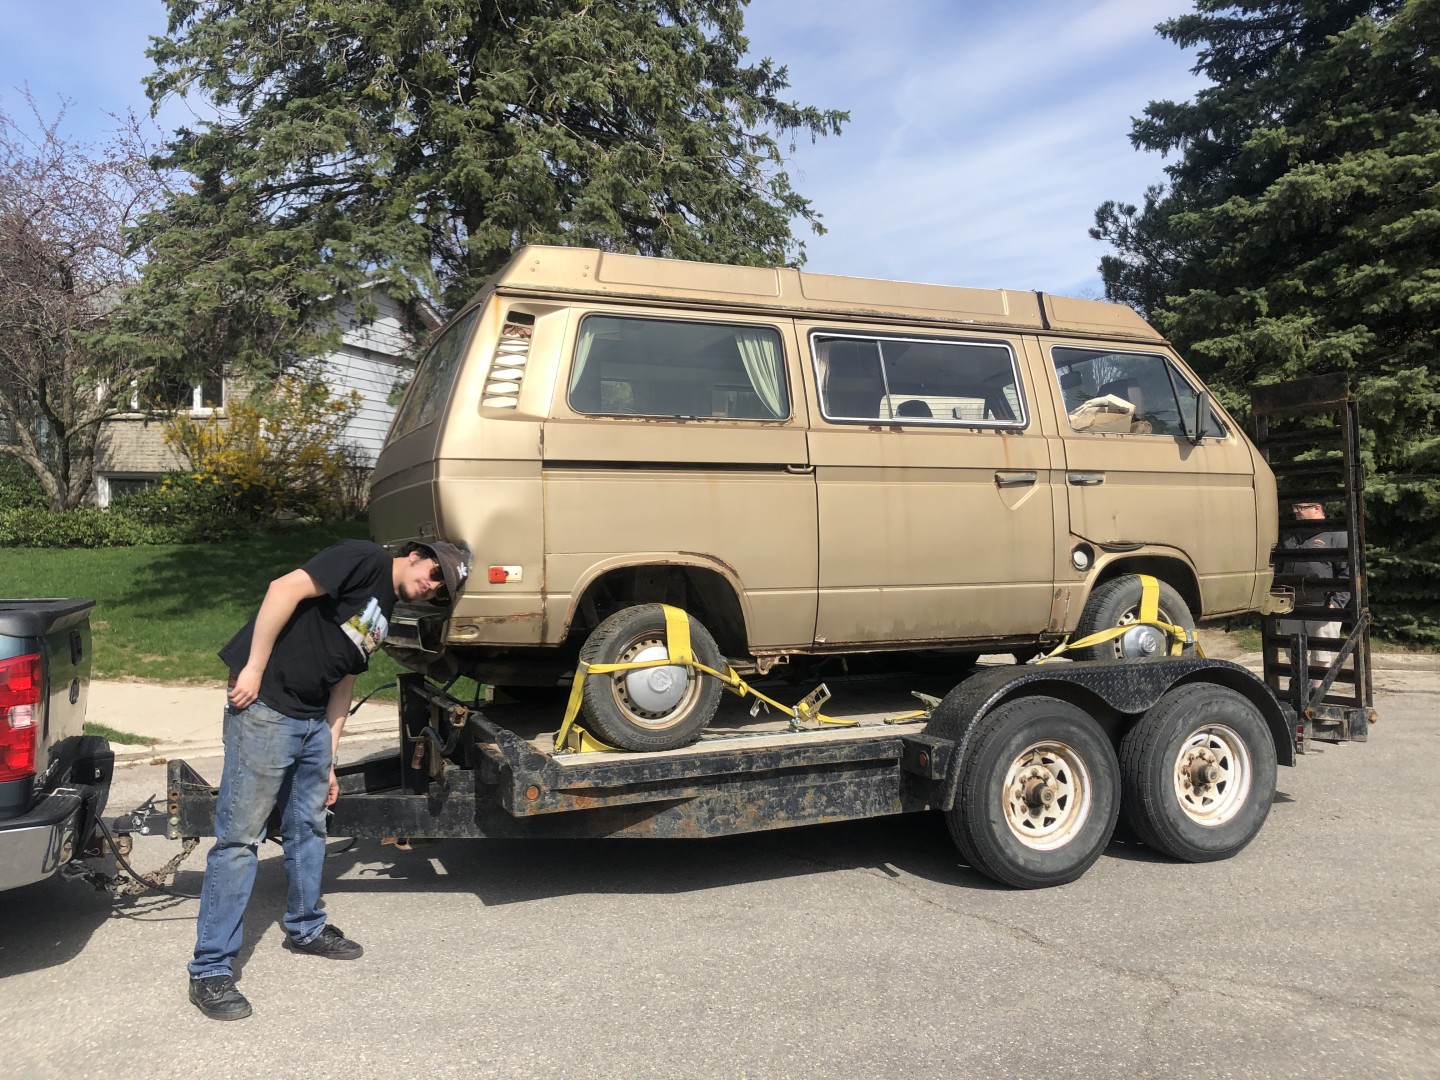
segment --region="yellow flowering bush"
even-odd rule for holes
[[[181,474],[189,485],[212,486],[233,512],[262,517],[282,515],[325,516],[335,511],[344,498],[352,454],[341,439],[347,426],[360,410],[361,398],[357,391],[336,398],[324,384],[294,372],[281,376],[274,386],[237,405],[226,404],[223,415],[196,417],[183,413],[171,414],[164,422],[164,440],[178,452],[187,467]]]

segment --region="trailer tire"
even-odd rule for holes
[[[1077,639],[1117,626],[1133,623],[1138,620],[1143,585],[1137,575],[1126,574],[1101,584],[1091,593],[1080,616],[1075,635]],[[1107,660],[1136,659],[1151,655],[1167,655],[1169,643],[1165,636],[1157,633],[1153,640],[1159,647],[1150,653],[1142,652],[1134,642],[1127,653],[1126,637],[1119,637],[1076,651],[1073,655],[1076,660]],[[1161,621],[1180,626],[1193,634],[1195,627],[1194,618],[1183,598],[1167,583],[1160,580],[1157,613]],[[1182,655],[1194,655],[1195,644],[1185,645]]]
[[[1209,684],[1187,684],[1168,691],[1126,734],[1121,742],[1122,814],[1139,839],[1152,849],[1186,862],[1214,861],[1234,856],[1254,838],[1267,818],[1274,795],[1276,778],[1276,750],[1269,727],[1255,704],[1235,690]]]
[[[673,749],[693,743],[715,715],[722,690],[720,680],[673,665],[586,677],[580,710],[586,727],[600,739],[616,747],[634,751],[653,751]],[[665,614],[658,603],[627,607],[605,618],[590,634],[581,649],[580,659],[592,665],[667,658]],[[724,663],[712,635],[694,618],[688,615],[692,654],[697,662],[721,671]]]
[[[1118,817],[1120,797],[1119,769],[1113,747],[1098,723],[1077,706],[1051,697],[1036,695],[1011,700],[983,719],[974,744],[962,764],[955,806],[946,812],[947,827],[964,857],[974,868],[1005,884],[1026,889],[1061,885],[1077,879],[1098,859],[1110,840]]]

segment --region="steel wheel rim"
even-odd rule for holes
[[[616,673],[611,681],[612,695],[617,706],[629,721],[639,726],[655,729],[667,728],[689,711],[699,691],[699,679],[691,679],[686,668],[680,665],[663,665],[655,667]],[[647,634],[628,644],[619,657],[620,664],[668,658],[668,650],[663,637]]]
[[[1203,827],[1212,828],[1226,824],[1246,805],[1254,772],[1248,745],[1234,729],[1221,723],[1198,728],[1183,741],[1174,760],[1172,779],[1175,796],[1182,811],[1190,820]]]
[[[1073,747],[1061,742],[1047,740],[1031,744],[1015,758],[1007,771],[1002,796],[1004,817],[1011,832],[1026,847],[1039,851],[1055,850],[1072,841],[1087,822],[1093,803],[1093,785],[1083,758]]]

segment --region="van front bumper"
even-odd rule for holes
[[[50,794],[26,814],[0,822],[0,891],[21,887],[46,879],[77,854],[76,833],[78,823],[84,818],[85,798],[76,790],[64,789]]]

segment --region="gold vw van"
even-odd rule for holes
[[[506,689],[557,685],[583,659],[604,662],[667,658],[662,603],[688,611],[697,658],[762,673],[793,658],[889,651],[937,653],[1030,652],[1071,635],[1136,620],[1142,573],[1162,580],[1161,615],[1174,623],[1267,608],[1277,527],[1275,480],[1260,455],[1161,336],[1126,307],[1023,291],[969,289],[638,257],[578,248],[521,249],[432,343],[397,414],[375,471],[370,526],[382,544],[441,537],[470,543],[477,566],[452,612],[412,609],[391,623],[418,667],[445,653],[451,668]],[[712,716],[721,687],[673,665],[589,678],[584,715],[599,736],[638,749],[691,741]],[[1163,646],[1153,629],[1140,627],[1097,650],[1096,657],[1143,656]]]

